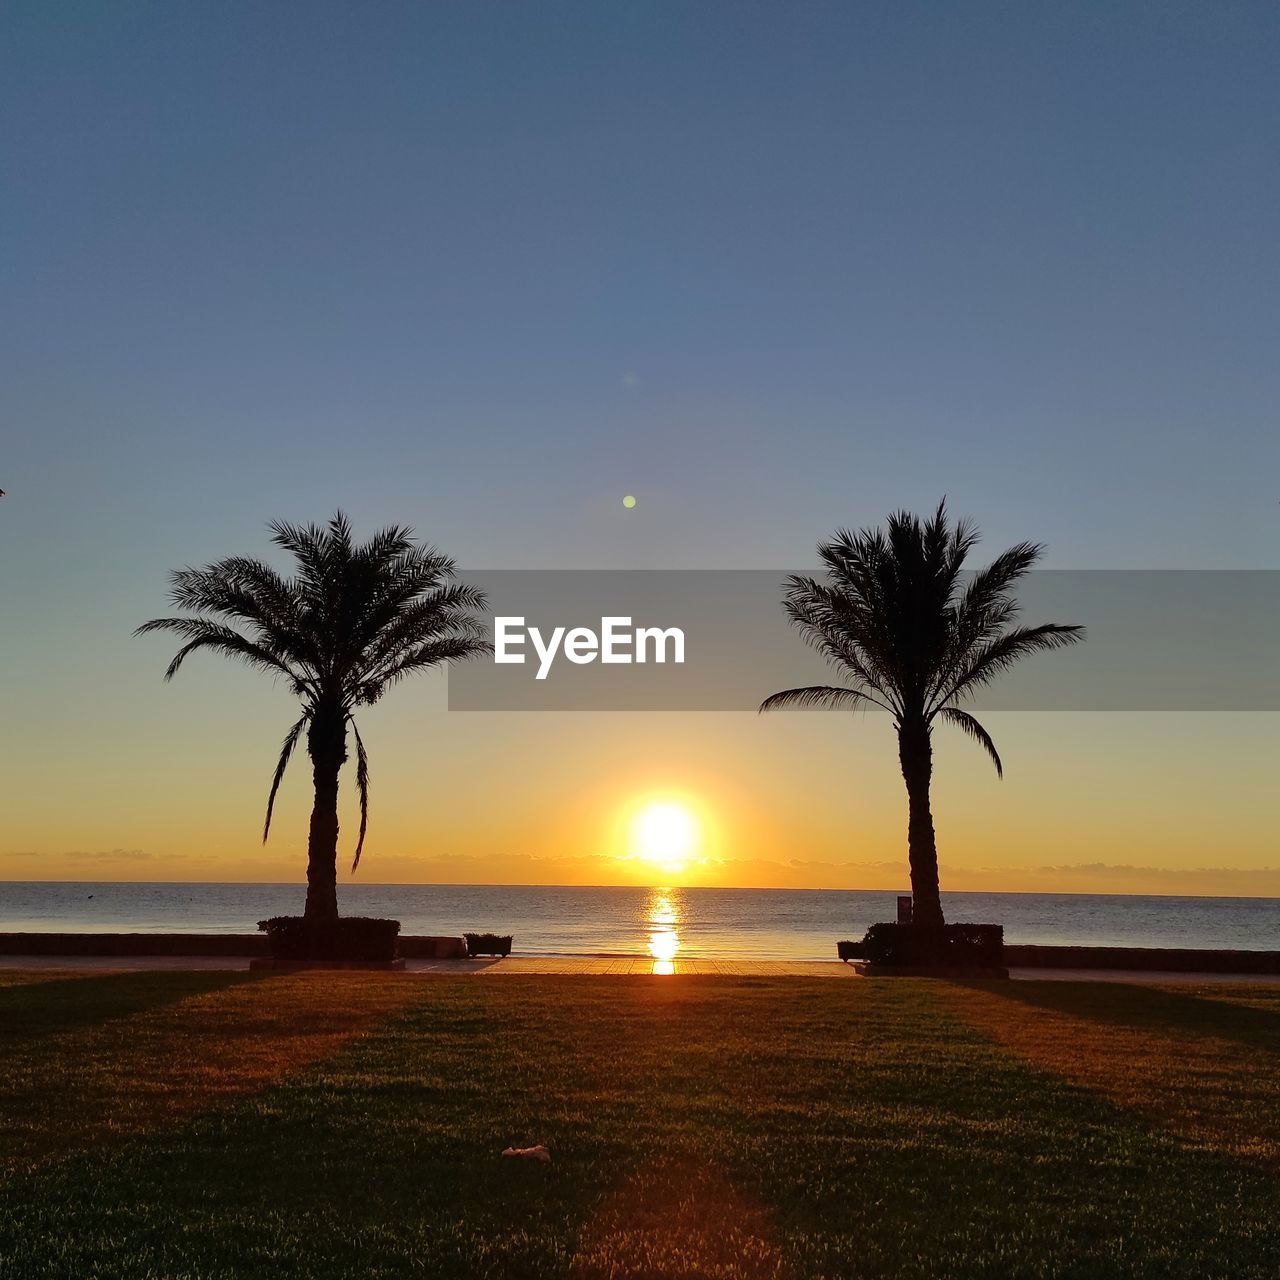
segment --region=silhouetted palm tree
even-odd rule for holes
[[[164,675],[171,680],[189,654],[206,648],[285,679],[302,704],[302,715],[286,734],[270,790],[263,833],[267,840],[277,791],[295,747],[305,729],[313,773],[315,799],[309,828],[306,915],[311,920],[335,919],[339,773],[345,761],[348,724],[356,744],[356,779],[361,817],[352,870],[359,864],[368,823],[368,760],[353,715],[355,708],[376,703],[391,685],[416,672],[489,651],[476,611],[485,605],[483,593],[456,580],[453,560],[415,541],[410,529],[392,525],[361,545],[354,545],[349,521],[340,511],[326,527],[271,523],[272,541],[295,556],[297,575],[286,579],[262,561],[236,556],[199,569],[186,568],[172,573],[171,602],[197,616],[161,618],[145,623],[136,632],[169,631],[186,639]]]
[[[817,548],[826,568],[826,582],[803,576],[788,577],[784,608],[803,636],[841,672],[848,685],[793,688],[766,698],[760,711],[790,706],[864,709],[876,706],[892,714],[898,737],[900,764],[909,799],[908,839],[914,921],[925,926],[942,926],[935,834],[930,806],[933,724],[942,719],[970,735],[987,751],[1001,777],[1002,763],[991,737],[975,717],[958,704],[1029,653],[1063,647],[1083,638],[1084,627],[1070,625],[1012,626],[1019,607],[1011,590],[1041,555],[1042,547],[1027,542],[1014,546],[965,581],[962,567],[979,534],[968,521],[949,522],[944,501],[927,521],[904,511],[889,516],[886,530],[840,531]]]

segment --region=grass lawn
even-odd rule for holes
[[[74,976],[0,973],[0,1277],[98,1277],[644,1277],[1276,1277],[1280,1267],[1280,987],[1157,988],[1069,983],[972,984],[755,978],[419,977],[346,974],[275,976],[203,972]],[[543,1142],[554,1152],[550,1166],[500,1158],[502,1147]]]

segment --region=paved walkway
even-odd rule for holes
[[[843,978],[856,977],[852,967],[836,961],[748,961],[705,959],[662,961],[643,956],[565,956],[561,957],[512,957],[500,960],[429,961],[407,961],[406,968],[410,971],[426,973],[480,973],[493,975],[548,974],[592,975],[683,974],[743,976],[786,976]]]
[[[406,973],[418,975],[486,976],[546,974],[601,976],[671,974],[851,979],[859,977],[851,966],[835,961],[765,961],[694,959],[665,962],[642,956],[565,956],[459,960],[407,960]],[[0,969],[112,972],[145,971],[244,970],[248,964],[244,957],[157,956],[153,957],[61,956],[0,956]],[[1017,980],[1184,984],[1280,984],[1280,975],[1105,970],[1012,968],[1009,975]]]
[[[1193,985],[1216,984],[1255,984],[1280,986],[1280,975],[1270,974],[1183,972],[1173,971],[1149,971],[1010,967],[1010,977],[1017,980],[1118,982],[1132,984],[1188,984]]]
[[[405,972],[424,975],[522,975],[539,974],[584,975],[688,974],[745,976],[788,976],[848,978],[857,976],[851,967],[836,961],[744,961],[705,959],[663,962],[642,956],[563,956],[457,960],[407,959]],[[148,971],[241,970],[247,968],[247,957],[153,956],[0,956],[0,969],[80,971]]]

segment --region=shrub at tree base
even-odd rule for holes
[[[258,922],[258,929],[267,934],[273,958],[278,961],[310,961],[315,960],[385,962],[397,959],[400,924],[399,920],[359,917],[342,917],[335,920],[310,921],[303,917],[281,916]]]
[[[992,969],[1003,967],[1003,926],[988,924],[951,924],[936,928],[900,923],[878,923],[869,928],[863,940],[863,955],[870,964],[903,967],[934,967]]]
[[[510,954],[512,943],[512,935],[501,936],[491,933],[463,933],[469,956],[487,955],[505,957]]]

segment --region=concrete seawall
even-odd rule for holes
[[[1141,948],[1007,944],[1004,949],[1005,965],[1018,968],[1203,973],[1280,974],[1280,951]],[[260,933],[230,934],[160,933],[23,933],[0,933],[0,963],[4,956],[235,957],[252,958],[269,955],[266,936]],[[400,956],[411,959],[453,959],[466,957],[463,938],[402,935],[399,941]],[[855,943],[854,958],[860,958],[861,946]],[[835,958],[834,940],[831,958]]]
[[[158,933],[0,933],[0,956],[107,956],[130,957],[161,956],[222,957],[263,957],[269,954],[267,938],[263,933],[229,934]],[[403,935],[398,939],[401,957],[420,959],[452,959],[466,957],[466,946],[462,937],[439,937]]]
[[[1005,965],[1026,968],[1062,969],[1104,969],[1163,972],[1280,974],[1280,952],[1183,948],[1178,949],[1006,944],[1004,948]]]

